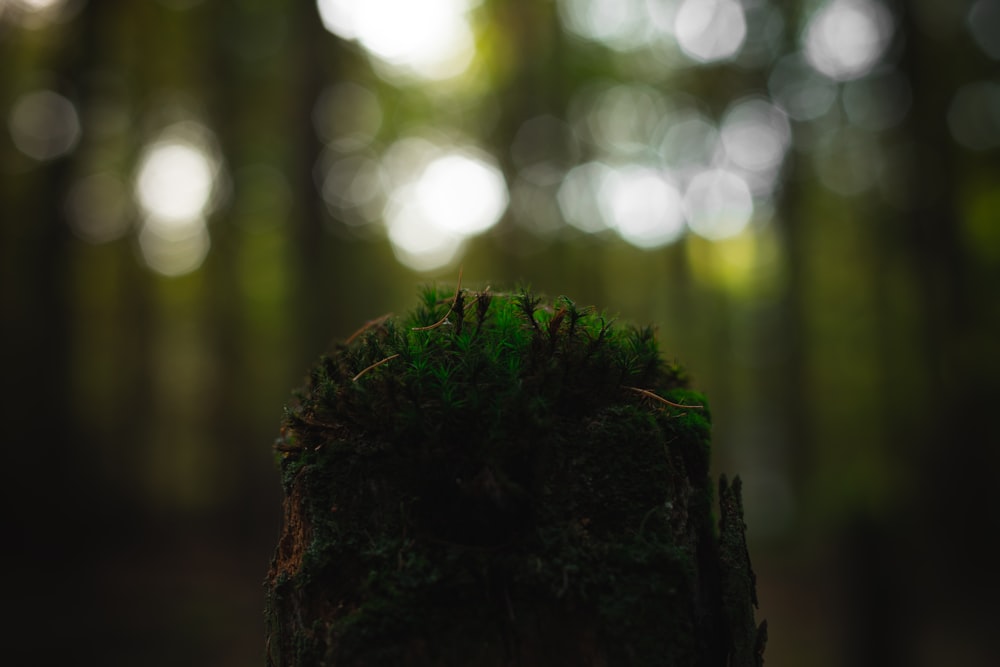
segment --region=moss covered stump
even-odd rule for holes
[[[277,444],[285,497],[283,530],[267,579],[268,664],[281,667],[362,666],[646,665],[748,667],[762,664],[765,628],[754,623],[755,589],[745,542],[739,482],[720,481],[717,513],[709,470],[709,412],[704,397],[688,389],[683,370],[661,358],[653,330],[621,327],[563,297],[548,303],[524,290],[511,294],[426,289],[412,314],[375,320],[319,361],[287,412]]]

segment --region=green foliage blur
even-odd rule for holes
[[[993,665],[1000,582],[990,555],[998,522],[989,490],[1000,460],[1000,432],[990,415],[1000,400],[1000,68],[1000,3],[996,0],[475,0],[278,2],[274,0],[0,0],[0,346],[6,457],[3,469],[6,663],[247,665],[264,663],[262,582],[280,525],[280,485],[272,448],[285,404],[319,355],[372,319],[409,310],[424,283],[455,284],[500,290],[523,284],[642,326],[654,323],[667,361],[678,361],[713,405],[713,471],[741,477],[762,615],[769,620],[768,665]]]

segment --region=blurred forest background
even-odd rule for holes
[[[682,361],[714,407],[714,471],[741,474],[762,610],[771,627],[766,663],[780,667],[999,665],[996,471],[1000,468],[1000,382],[1000,0],[228,0],[0,0],[0,371],[3,439],[3,655],[7,665],[263,665],[262,582],[280,525],[280,491],[271,448],[285,403],[319,354],[371,318],[410,307],[422,282],[454,282],[462,265],[465,286],[503,288],[524,282],[553,297],[563,293],[637,323],[657,323],[665,355]]]

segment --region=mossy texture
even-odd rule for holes
[[[285,525],[267,580],[268,662],[282,667],[332,665],[660,665],[749,666],[762,664],[763,630],[754,625],[754,584],[746,549],[738,483],[722,484],[719,527],[713,520],[713,485],[709,476],[710,415],[704,397],[688,389],[682,369],[663,360],[652,328],[615,327],[612,321],[563,297],[548,302],[526,291],[504,294],[427,288],[411,314],[375,320],[319,361],[286,415],[277,447],[285,495]]]

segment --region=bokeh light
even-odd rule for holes
[[[493,161],[485,156],[459,153],[451,153],[436,159],[427,166],[416,185],[415,196],[427,217],[446,230],[465,236],[478,235],[494,225],[506,209],[508,201],[507,191],[503,176]]]
[[[81,135],[81,127],[75,106],[66,98],[50,90],[40,90],[23,95],[15,101],[9,115],[8,124],[13,143],[25,155],[39,161],[49,160],[68,154],[76,147]]]
[[[510,210],[514,222],[541,238],[553,237],[561,231],[564,226],[564,221],[558,204],[558,192],[565,175],[564,171],[546,162],[541,162],[522,169],[517,175],[511,187],[511,197]]]
[[[734,172],[721,169],[711,169],[703,172],[695,176],[688,185],[684,198],[684,206],[689,227],[695,233],[704,238],[711,240],[722,240],[740,234],[751,220],[754,209],[753,199],[748,185],[744,179]]]
[[[578,134],[592,145],[601,157],[576,166],[567,172],[556,196],[565,222],[589,235],[612,229],[633,246],[650,249],[672,243],[684,233],[686,221],[693,232],[713,241],[729,238],[742,232],[754,214],[756,197],[766,204],[778,183],[784,158],[792,143],[791,125],[784,111],[765,97],[755,96],[737,100],[725,111],[719,127],[699,109],[698,101],[681,96],[670,100],[648,86],[622,84],[585,90],[575,98],[569,111]]]
[[[0,0],[0,20],[8,20],[22,27],[33,30],[45,28],[52,24],[70,19],[81,9],[84,3],[78,0]]]
[[[760,196],[769,196],[776,184],[777,176],[792,140],[790,125],[784,112],[763,98],[753,97],[735,102],[727,111],[722,121],[720,130],[721,140],[730,164],[745,173],[747,179],[753,186],[754,193]]]
[[[557,193],[557,202],[566,222],[581,231],[592,234],[606,230],[609,225],[602,214],[601,199],[599,194],[606,179],[611,172],[611,168],[602,162],[592,161],[573,168],[566,175]]]
[[[1000,84],[990,81],[979,81],[962,86],[955,94],[949,107],[947,118],[948,125],[954,140],[966,148],[976,151],[984,151],[1000,147]]]
[[[887,49],[894,30],[893,18],[887,8],[875,0],[832,0],[815,12],[810,19],[803,36],[806,59],[817,71],[835,80],[844,81],[864,76],[874,67]]]
[[[560,0],[558,5],[560,18],[565,29],[570,32],[586,39],[598,42],[618,51],[631,51],[670,34],[677,0],[654,2],[647,0]]]
[[[329,31],[344,39],[356,41],[380,63],[388,66],[385,74],[404,74],[432,80],[448,79],[463,73],[472,62],[475,55],[474,38],[467,14],[471,7],[467,0],[427,0],[423,2],[410,2],[406,0],[317,0],[317,6],[324,25]]]
[[[747,34],[746,19],[742,5],[735,0],[685,0],[677,12],[675,23],[675,32],[677,41],[682,50],[687,56],[700,63],[707,63],[727,59],[735,56],[742,46]]]
[[[481,234],[496,224],[507,209],[509,198],[506,182],[495,160],[488,154],[474,147],[437,143],[421,137],[406,137],[390,147],[383,159],[383,165],[391,189],[384,213],[386,230],[397,257],[402,263],[417,271],[430,271],[447,265],[453,261],[467,238]]]
[[[376,221],[381,215],[385,200],[386,187],[385,176],[380,162],[375,155],[367,153],[352,154],[344,156],[329,153],[324,155],[324,162],[330,162],[321,168],[319,188],[324,201],[333,217],[342,222],[355,227]]]
[[[175,277],[187,274],[199,268],[207,256],[210,246],[210,238],[204,219],[198,218],[187,220],[167,221],[154,218],[147,218],[140,230],[138,239],[141,255],[147,266],[155,272],[168,277]]]
[[[134,184],[135,198],[144,216],[139,238],[142,255],[150,269],[167,276],[178,276],[197,269],[205,258],[210,244],[206,218],[218,202],[221,163],[210,132],[204,127],[192,122],[182,122],[167,128],[143,150],[136,169]]]
[[[140,162],[136,182],[137,201],[147,215],[164,221],[185,221],[201,216],[208,207],[213,192],[216,168],[209,156],[201,146],[183,141],[167,139],[155,143],[147,149]]]
[[[599,193],[605,218],[624,240],[640,248],[655,248],[676,240],[684,230],[684,218],[682,210],[682,198],[675,184],[662,171],[639,165],[628,165],[605,172]]]
[[[969,10],[967,21],[969,29],[976,43],[984,53],[994,60],[1000,60],[1000,0],[978,0]]]
[[[835,83],[828,78],[819,74],[808,63],[799,52],[783,56],[772,68],[768,81],[768,89],[773,98],[791,118],[797,121],[811,121],[824,115],[830,110],[837,98],[837,88]]]
[[[574,130],[580,138],[592,144],[605,154],[626,157],[640,155],[650,150],[650,143],[658,131],[667,109],[666,101],[662,93],[647,85],[636,83],[628,84],[598,85],[579,91],[571,101],[569,113]]]
[[[686,109],[677,113],[668,122],[659,147],[661,155],[667,165],[677,174],[684,178],[689,177],[716,162],[721,148],[718,130],[713,122],[703,114],[694,109]]]
[[[387,233],[395,256],[400,263],[416,271],[427,272],[450,265],[458,256],[463,246],[463,239],[457,234],[444,230],[427,217],[414,200],[411,188],[398,193],[386,209],[386,221]]]

